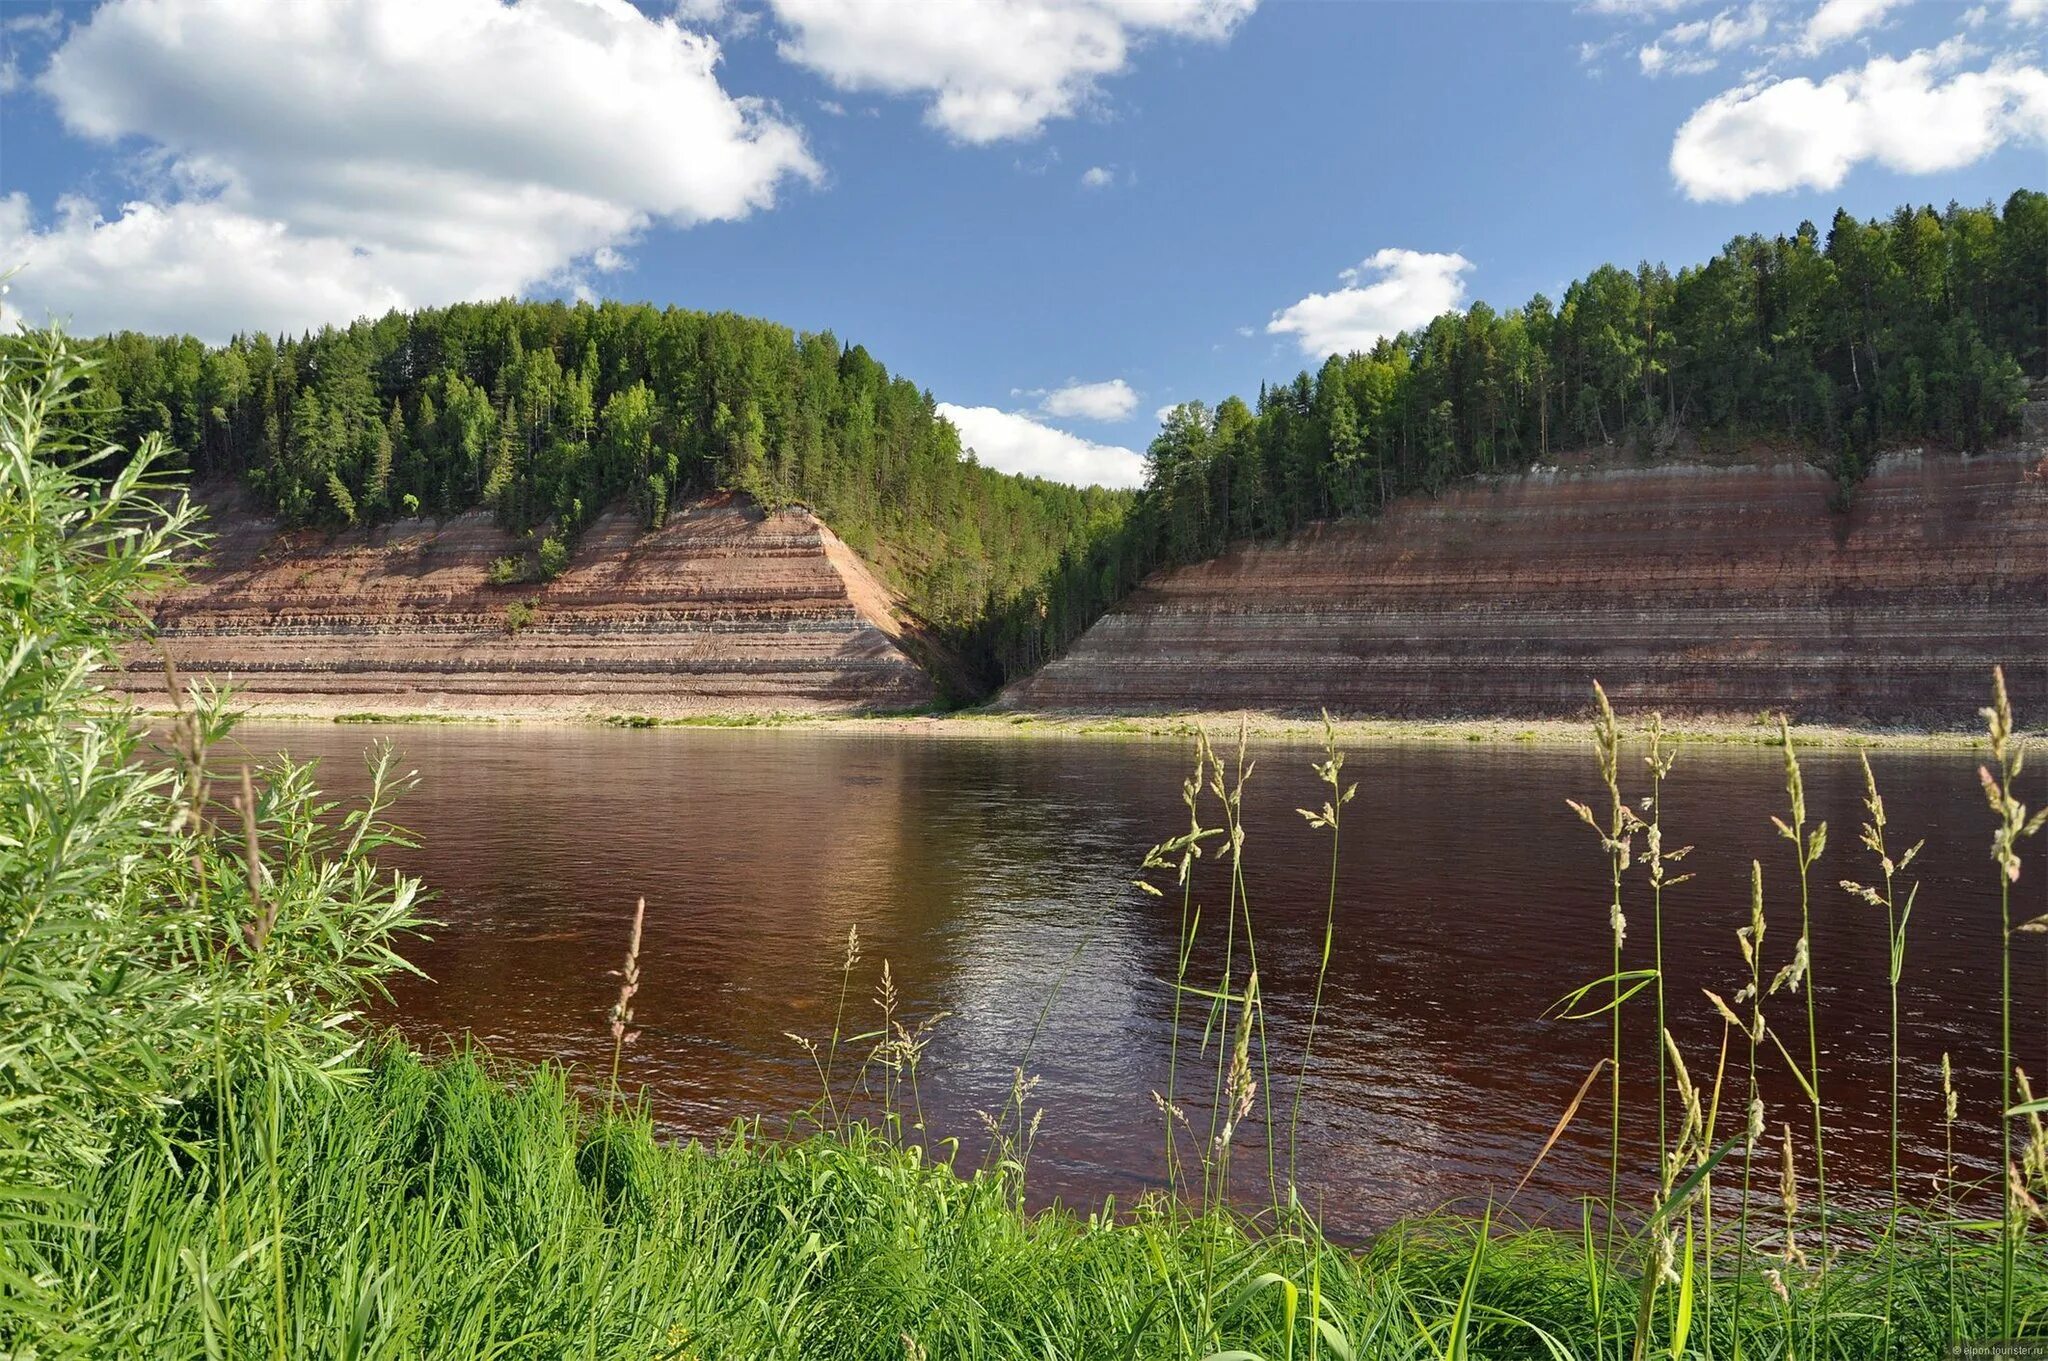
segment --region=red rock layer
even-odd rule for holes
[[[231,679],[253,704],[387,710],[554,710],[605,713],[837,710],[921,705],[935,698],[928,674],[897,645],[904,633],[887,592],[821,522],[801,508],[766,514],[743,499],[724,496],[697,501],[650,534],[623,512],[604,515],[583,536],[567,569],[549,583],[493,587],[486,579],[493,561],[521,550],[485,513],[343,533],[282,532],[268,519],[228,509],[207,526],[216,536],[208,563],[155,608],[161,639],[183,673]],[[128,662],[130,683],[139,691],[160,687],[155,657],[138,654]]]
[[[1426,716],[1468,713],[1567,715],[1583,711],[1596,677],[1622,705],[1706,716],[1784,709],[1807,719],[1973,723],[1994,663],[2004,665],[2014,692],[2048,705],[2048,490],[2033,453],[1977,457],[1891,456],[1855,490],[1845,511],[1831,505],[1832,480],[1806,466],[1676,467],[1519,475],[1395,504],[1380,521],[1321,524],[1284,543],[1242,545],[1213,561],[1159,574],[1082,636],[1068,654],[1006,693],[1017,708],[1116,712],[1245,708]]]

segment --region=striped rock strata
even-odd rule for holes
[[[693,503],[649,534],[621,511],[603,515],[583,536],[567,569],[551,582],[496,587],[487,581],[492,562],[521,548],[484,513],[338,533],[280,531],[272,520],[237,509],[235,493],[209,488],[215,538],[207,564],[155,605],[160,638],[183,673],[231,680],[256,707],[333,711],[651,714],[846,710],[916,706],[936,697],[930,677],[902,646],[913,640],[892,598],[855,554],[814,516],[798,507],[765,514],[743,498],[717,496]],[[127,681],[138,694],[162,690],[158,660],[139,653],[128,660]]]
[[[1285,542],[1238,545],[1220,559],[1159,574],[1085,633],[1065,656],[1006,692],[1005,704],[1024,709],[1107,712],[1255,709],[1403,716],[1466,714],[1568,715],[1584,711],[1596,677],[1621,704],[1705,717],[1784,709],[1806,719],[1973,725],[1994,663],[2004,664],[2015,694],[2048,700],[2048,465],[2038,450],[1977,457],[1891,455],[1839,506],[1830,477],[1803,465],[1533,471],[1396,503],[1380,521],[1321,524]]]

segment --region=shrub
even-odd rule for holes
[[[567,546],[559,535],[551,535],[543,538],[538,554],[538,575],[541,580],[550,581],[559,575],[567,565],[569,554]]]
[[[68,1283],[50,1267],[50,1245],[86,1209],[72,1187],[116,1147],[143,1148],[160,1161],[190,1147],[194,1122],[222,1119],[222,1094],[253,1081],[308,1090],[351,1080],[355,1004],[400,962],[391,938],[415,924],[416,883],[376,872],[371,855],[397,838],[382,812],[398,786],[388,752],[377,757],[369,802],[336,818],[317,797],[309,767],[286,763],[229,778],[208,763],[208,751],[234,724],[217,692],[171,688],[181,706],[164,759],[144,762],[135,712],[102,685],[142,597],[174,579],[178,557],[198,543],[195,511],[163,475],[164,447],[154,434],[133,451],[85,441],[80,400],[91,363],[58,334],[25,334],[0,343],[0,1354],[28,1339],[55,1346],[117,1324],[59,1306]]]
[[[489,584],[499,586],[525,584],[535,580],[536,576],[532,560],[523,555],[513,554],[495,559],[487,570],[486,578]]]

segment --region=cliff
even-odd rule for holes
[[[1584,711],[1596,677],[1620,705],[1698,716],[1745,716],[1781,708],[1805,719],[1973,725],[1994,663],[2003,664],[2016,696],[2048,697],[2048,487],[2039,450],[1978,457],[1891,455],[1842,503],[1829,476],[1801,464],[1541,470],[1396,502],[1379,521],[1320,524],[1285,542],[1240,544],[1219,559],[1158,574],[1085,633],[1065,656],[1005,692],[1007,707],[1090,712],[1189,711],[1244,708],[1396,716],[1496,714],[1564,716]]]
[[[930,676],[904,649],[920,645],[914,629],[855,553],[801,507],[766,513],[743,498],[716,495],[681,508],[661,530],[641,534],[635,517],[614,510],[584,533],[566,570],[547,583],[491,585],[491,564],[525,549],[483,512],[338,533],[281,530],[230,488],[208,487],[195,494],[211,506],[212,547],[188,584],[159,600],[153,610],[161,640],[183,673],[233,681],[253,705],[314,710],[687,714],[726,711],[831,711],[918,706],[937,697]],[[162,689],[159,661],[140,651],[128,660],[127,682],[139,695]]]

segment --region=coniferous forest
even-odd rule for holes
[[[551,574],[601,508],[625,503],[652,528],[687,496],[720,487],[809,506],[877,565],[912,607],[992,683],[1036,668],[1154,568],[1211,557],[1233,539],[1286,534],[1315,519],[1376,514],[1392,497],[1594,446],[1654,459],[1681,443],[1795,445],[1835,473],[1846,498],[1877,452],[1907,443],[1976,451],[2016,432],[2030,379],[2048,373],[2048,194],[2020,189],[2001,207],[1903,208],[1876,222],[1838,213],[1824,233],[1808,222],[1785,235],[1739,237],[1698,267],[1601,266],[1563,291],[1504,312],[1480,302],[1243,399],[1176,407],[1149,448],[1149,483],[1141,493],[1077,489],[979,467],[928,395],[857,347],[750,318],[630,305],[497,302],[401,313],[293,339],[243,335],[216,349],[191,338],[110,337],[95,377],[108,438],[127,445],[161,430],[199,478],[238,477],[291,524],[342,526],[483,507],[536,538],[538,570]]]

